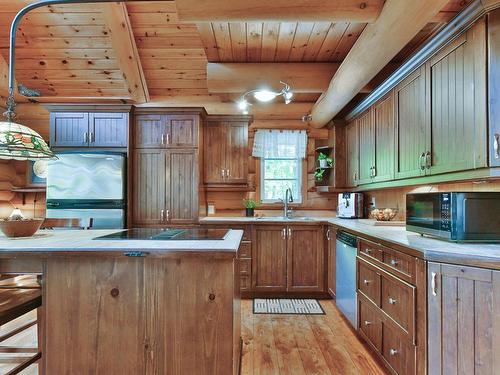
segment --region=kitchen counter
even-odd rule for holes
[[[95,239],[95,238],[117,232],[116,230],[40,230],[33,237],[25,238],[8,238],[0,234],[0,257],[4,257],[14,253],[24,253],[51,254],[58,253],[62,254],[103,253],[109,254],[136,251],[142,251],[159,256],[167,256],[182,253],[189,253],[196,255],[224,256],[232,258],[236,257],[237,251],[243,234],[242,230],[230,230],[223,240],[129,240]]]
[[[275,223],[306,224],[310,223],[319,224],[331,224],[341,229],[356,235],[382,244],[429,261],[441,262],[482,267],[496,269],[500,269],[500,244],[478,243],[458,243],[441,240],[406,231],[405,227],[376,226],[364,223],[363,221],[350,219],[342,219],[334,217],[316,217],[284,219],[280,217],[247,218],[243,217],[206,217],[200,219],[200,223],[207,224],[239,223],[256,224]]]

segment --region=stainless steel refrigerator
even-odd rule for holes
[[[80,153],[69,152],[57,154],[58,160],[50,161],[48,165],[47,182],[47,207],[46,218],[80,218],[86,220],[93,219],[93,228],[124,228],[126,203],[125,195],[126,167],[126,159],[124,154],[108,152],[104,153]]]

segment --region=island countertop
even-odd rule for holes
[[[226,223],[251,224],[255,225],[272,223],[276,224],[325,225],[329,224],[363,238],[388,246],[417,257],[430,261],[449,263],[482,267],[500,270],[500,244],[488,243],[457,243],[421,235],[413,232],[406,231],[405,227],[377,226],[366,224],[366,221],[354,219],[343,219],[335,217],[315,217],[284,219],[280,217],[255,217],[251,218],[241,217],[207,217],[199,219],[202,224],[222,224]]]
[[[224,257],[235,258],[244,232],[240,230],[230,230],[222,240],[133,240],[95,239],[121,230],[112,230],[40,230],[34,236],[27,238],[8,238],[0,234],[0,258],[20,253],[53,255],[57,254],[74,255],[91,253],[96,254],[121,255],[125,253],[131,255],[135,252],[141,252],[156,256],[189,255],[205,255],[215,257]]]

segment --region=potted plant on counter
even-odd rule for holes
[[[243,200],[244,205],[246,210],[246,216],[249,217],[253,217],[255,208],[259,206],[259,203],[253,199],[249,198]]]

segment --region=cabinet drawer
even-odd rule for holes
[[[240,278],[240,290],[245,291],[246,291],[250,290],[251,286],[251,277],[248,275],[241,275]]]
[[[251,254],[252,244],[250,241],[242,241],[239,248],[238,255],[239,258],[251,258]]]
[[[393,277],[384,275],[382,278],[382,288],[381,307],[383,311],[403,328],[408,333],[414,338],[415,302],[415,288]]]
[[[209,229],[222,229],[231,230],[229,229],[236,230],[242,230],[244,231],[242,240],[247,241],[251,241],[251,226],[240,225],[224,224],[203,224],[203,226]]]
[[[240,275],[251,275],[251,259],[241,259],[239,260],[240,264]]]
[[[381,275],[373,268],[368,265],[362,261],[358,260],[358,289],[368,298],[378,306],[380,306],[381,292]]]
[[[378,351],[382,351],[382,322],[379,313],[367,302],[361,298],[359,300],[359,328],[367,339]]]
[[[383,257],[382,262],[388,266],[391,271],[396,271],[397,275],[408,281],[412,281],[414,277],[415,273],[415,259],[411,256],[389,248],[383,248]]]
[[[383,333],[382,356],[397,374],[406,375],[415,373],[415,347],[409,343],[405,337],[397,328],[387,324],[383,324]]]
[[[381,246],[370,241],[360,239],[359,242],[359,252],[362,254],[375,259],[381,262],[383,258]]]

